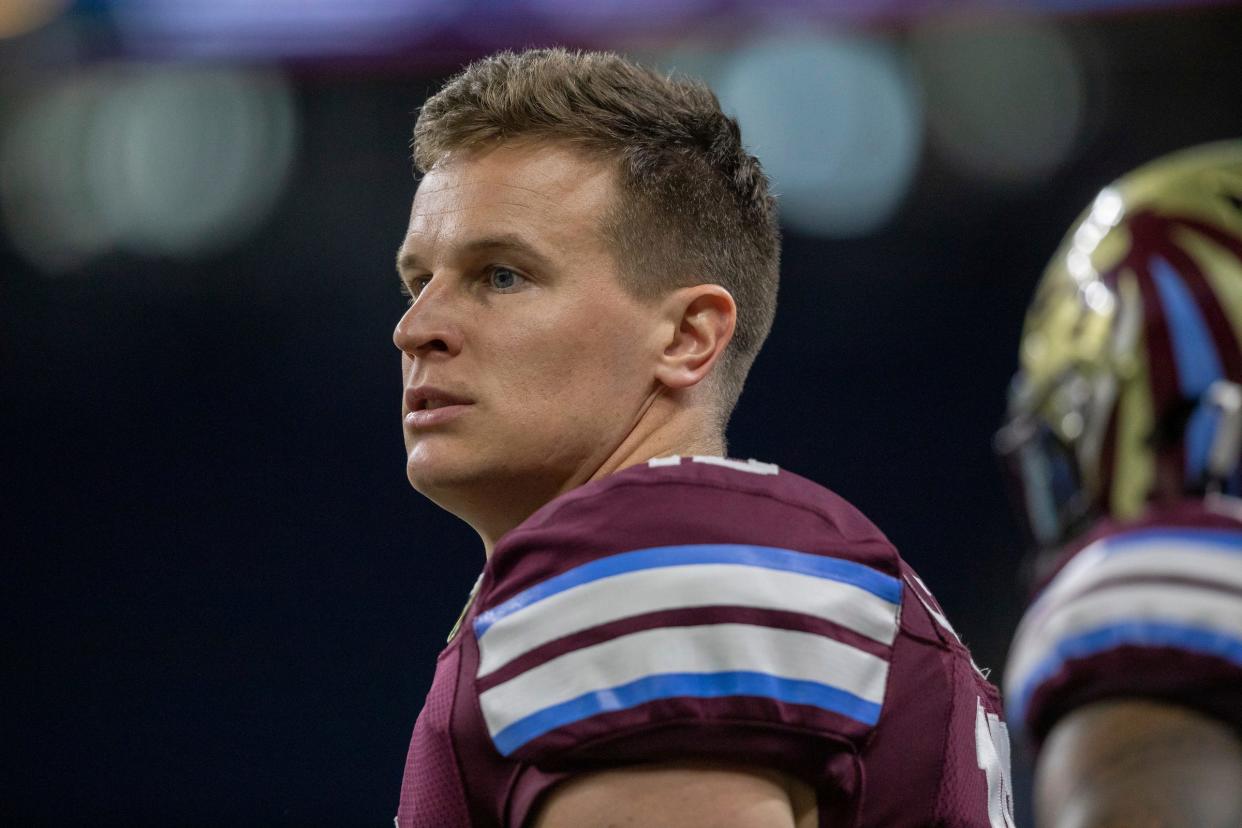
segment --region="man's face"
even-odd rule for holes
[[[415,298],[393,332],[401,353],[405,393],[402,406],[408,477],[412,486],[461,516],[491,499],[529,501],[534,506],[589,478],[626,437],[655,391],[652,361],[659,352],[656,309],[631,297],[621,288],[617,263],[600,235],[601,219],[616,193],[615,174],[608,166],[556,146],[523,144],[498,148],[437,164],[424,178],[415,197],[407,234],[399,254],[399,272]]]

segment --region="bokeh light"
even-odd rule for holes
[[[905,62],[896,47],[879,38],[841,35],[768,37],[736,52],[717,85],[724,107],[738,116],[747,145],[761,158],[781,199],[782,218],[787,224],[810,234],[847,238],[872,232],[885,223],[901,204],[916,170],[921,142],[921,107]]]
[[[87,174],[89,133],[93,115],[106,95],[102,80],[83,76],[52,84],[50,89],[35,87],[11,109],[0,149],[0,212],[9,236],[20,253],[44,269],[54,272],[71,269],[110,248],[114,239],[100,205],[95,205]]]
[[[68,5],[69,0],[3,0],[0,4],[0,40],[25,34],[47,24],[63,12]]]
[[[328,0],[212,0],[208,2],[186,2],[182,0],[127,0],[115,4],[113,14],[119,31],[127,46],[138,53],[185,57],[286,57],[381,54],[426,36],[461,10],[462,5],[454,0]]]
[[[678,27],[703,16],[716,4],[716,0],[597,0],[587,3],[576,0],[526,0],[525,4],[531,13],[538,15],[559,31],[571,35],[582,36],[605,30],[615,33],[626,30],[657,31],[676,31]]]
[[[1004,184],[1035,183],[1061,166],[1071,153],[1081,132],[1086,97],[1083,71],[1078,56],[1063,34],[1051,23],[1030,21],[985,27],[939,23],[916,28],[910,42],[926,96],[929,138],[934,149],[945,159],[969,175]]]
[[[280,75],[256,71],[117,67],[56,81],[51,89],[29,96],[9,120],[0,149],[0,213],[17,249],[44,270],[58,272],[78,267],[98,255],[120,249],[142,254],[187,257],[230,245],[258,224],[271,208],[282,189],[292,163],[296,142],[296,116],[289,87]]]

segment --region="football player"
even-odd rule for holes
[[[476,61],[424,105],[414,132],[414,154],[421,178],[397,264],[411,301],[393,336],[402,355],[407,475],[413,487],[475,528],[486,560],[465,614],[442,654],[410,744],[397,819],[399,828],[670,826],[1011,826],[1007,736],[995,690],[980,674],[931,595],[878,529],[834,493],[771,464],[725,458],[724,428],[774,316],[779,254],[777,215],[762,170],[707,87],[658,75],[611,54],[537,50]]]
[[[1242,826],[1242,473],[1239,468],[1239,438],[1242,427],[1242,140],[1184,150],[1141,168],[1101,191],[1064,240],[1038,286],[1021,341],[1020,370],[1011,388],[1011,419],[997,439],[1039,554],[1038,593],[1017,630],[1004,679],[1009,715],[1029,732],[1038,748],[1034,803],[1040,826]]]

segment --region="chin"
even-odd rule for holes
[[[406,470],[407,479],[413,488],[423,494],[434,499],[437,492],[458,488],[465,483],[468,476],[465,470],[453,464],[432,461],[425,457],[416,459],[412,456],[407,459]]]
[[[494,466],[487,461],[483,452],[461,446],[435,445],[421,440],[408,452],[406,466],[407,479],[415,490],[437,502],[452,498],[454,493],[476,489],[491,477]]]
[[[486,504],[508,503],[512,506],[522,502],[537,507],[556,496],[575,467],[548,450],[524,452],[488,450],[489,446],[478,446],[467,449],[463,446],[452,446],[453,451],[431,450],[431,446],[424,444],[415,447],[408,455],[406,468],[407,478],[414,489],[446,510],[464,519]],[[448,449],[437,445],[435,449]]]

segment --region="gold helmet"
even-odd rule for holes
[[[1231,140],[1181,151],[1145,165],[1102,190],[1070,230],[1043,275],[1027,315],[1020,346],[1020,369],[1011,386],[1009,419],[995,439],[1034,541],[1045,548],[1060,544],[1103,515],[1122,520],[1137,517],[1151,501],[1220,492],[1242,494],[1238,460],[1239,431],[1242,424],[1242,140]]]

